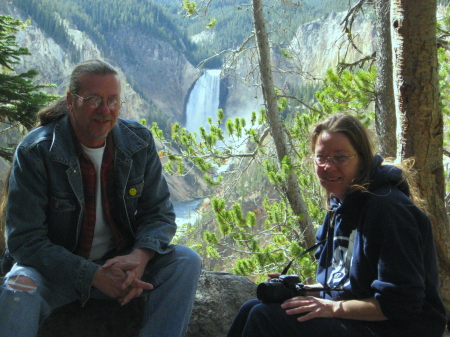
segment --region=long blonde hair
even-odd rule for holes
[[[351,189],[357,186],[365,186],[369,183],[369,179],[371,167],[374,156],[373,144],[364,125],[355,117],[351,115],[343,113],[338,113],[330,116],[324,120],[312,126],[310,130],[310,149],[312,154],[314,154],[317,140],[322,132],[341,133],[346,136],[357,153],[359,158],[360,168],[358,175],[354,179]],[[328,199],[330,195],[327,193]]]

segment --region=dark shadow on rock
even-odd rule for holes
[[[144,297],[134,299],[124,306],[121,306],[118,301],[108,300],[90,299],[83,308],[79,302],[73,302],[57,309],[41,324],[37,337],[131,337],[138,336],[141,328],[144,309]]]

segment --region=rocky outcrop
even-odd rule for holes
[[[348,35],[343,29],[343,22],[348,12],[341,12],[339,13],[333,13],[314,21],[301,25],[297,30],[295,36],[286,48],[293,57],[292,61],[288,61],[285,69],[295,73],[291,75],[281,76],[280,80],[286,82],[297,83],[307,80],[324,78],[323,77],[328,68],[334,68],[341,62],[351,63],[370,55],[375,51],[375,27],[370,17],[362,15],[357,16],[352,25],[352,36],[354,40],[354,44],[358,49],[354,48],[349,42]]]
[[[370,55],[375,51],[375,27],[369,16],[358,15],[352,24],[352,34],[355,45],[358,49],[354,48],[349,42],[347,34],[343,32],[343,22],[348,12],[331,13],[331,14],[311,22],[299,26],[293,39],[283,45],[278,46],[272,50],[272,62],[275,70],[273,74],[275,86],[284,91],[312,81],[316,83],[323,78],[328,68],[335,68],[339,62],[351,63]],[[229,94],[227,99],[226,110],[227,116],[248,116],[252,110],[258,110],[263,101],[260,87],[253,84],[260,82],[254,51],[249,50],[239,53],[239,60],[230,56],[224,66],[222,72],[227,81]],[[284,58],[277,47],[281,47],[290,54],[293,58]]]
[[[186,99],[190,88],[202,73],[188,62],[184,55],[174,49],[166,42],[158,40],[139,31],[131,31],[127,29],[121,29],[110,36],[105,36],[110,43],[110,49],[114,60],[124,72],[132,85],[142,96],[146,100],[152,102],[167,115],[168,118],[172,118],[173,122],[178,121],[184,121],[184,108]]]
[[[188,331],[187,337],[220,337],[225,336],[234,318],[242,304],[251,299],[256,298],[256,285],[245,277],[227,273],[217,273],[204,271],[200,277],[199,286],[196,296],[192,315]]]
[[[58,45],[53,39],[49,37],[38,27],[32,24],[26,27],[17,34],[17,41],[20,46],[28,48],[32,56],[22,58],[20,62],[14,69],[18,72],[30,69],[36,69],[40,74],[35,83],[42,84],[57,84],[56,93],[64,94],[67,87],[66,75],[70,72],[70,68],[81,61],[99,57],[105,57],[118,67],[122,75],[122,86],[124,93],[123,97],[126,103],[122,110],[122,114],[137,121],[144,117],[151,123],[150,104],[155,106],[174,121],[183,120],[184,106],[190,87],[200,75],[200,71],[190,64],[184,55],[172,47],[169,43],[158,40],[140,31],[131,30],[125,27],[109,35],[104,37],[108,44],[108,50],[103,50],[97,46],[87,34],[70,25],[66,21],[65,28],[71,38],[71,47]],[[9,4],[10,14],[24,21],[31,18],[26,17],[17,8]]]
[[[52,337],[56,336],[75,337],[128,337],[137,336],[141,327],[144,301],[138,297],[122,308],[116,301],[89,300],[83,309],[77,301],[56,310],[52,314],[41,326],[38,337]],[[241,305],[250,299],[254,298],[256,293],[256,285],[244,277],[226,273],[218,273],[203,271],[201,275],[191,319],[186,337],[224,337]]]

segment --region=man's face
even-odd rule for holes
[[[67,100],[70,119],[72,126],[79,141],[85,146],[91,148],[103,147],[106,138],[117,122],[120,108],[120,105],[116,108],[111,109],[108,105],[108,100],[119,99],[121,90],[120,83],[117,75],[113,74],[103,75],[87,74],[81,76],[80,80],[81,84],[81,89],[76,95],[69,92],[67,94]],[[99,97],[102,101],[98,107],[91,103],[91,99],[86,99],[95,96]]]

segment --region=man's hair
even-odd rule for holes
[[[353,185],[364,186],[369,182],[369,178],[371,167],[374,157],[373,144],[366,128],[357,118],[351,115],[343,113],[338,113],[332,115],[326,119],[316,124],[311,128],[310,135],[310,143],[312,154],[314,154],[317,140],[320,134],[325,131],[332,133],[342,133],[348,138],[351,144],[357,152],[360,164],[360,168],[358,171],[358,176],[353,180]]]
[[[111,65],[105,61],[101,59],[93,59],[82,62],[75,66],[70,76],[69,91],[76,94],[81,90],[81,77],[84,75],[107,75],[111,74],[118,75],[116,69]]]
[[[81,77],[84,75],[110,75],[108,74],[118,75],[117,71],[112,65],[101,59],[91,59],[77,64],[73,69],[70,76],[69,85],[69,91],[75,94],[79,92],[82,88]],[[59,99],[52,104],[40,110],[37,114],[37,119],[35,127],[43,126],[61,118],[68,113],[66,98],[65,96]]]
[[[69,91],[76,94],[81,88],[82,85],[80,80],[82,76],[88,74],[101,75],[118,74],[114,67],[102,59],[91,59],[77,64],[73,69],[71,73],[69,87]],[[65,95],[52,104],[40,110],[37,114],[37,120],[34,128],[36,128],[50,123],[59,119],[68,114],[67,103]],[[9,187],[9,178],[11,173],[12,165],[6,174],[6,178],[3,190],[3,198],[0,204],[0,215],[4,219],[6,205]],[[4,223],[0,222],[0,236],[3,236],[4,228]],[[0,238],[0,246],[2,242],[2,238]]]
[[[62,117],[68,113],[66,97],[65,96],[60,98],[52,104],[40,110],[36,115],[37,119],[34,128],[48,124]]]

